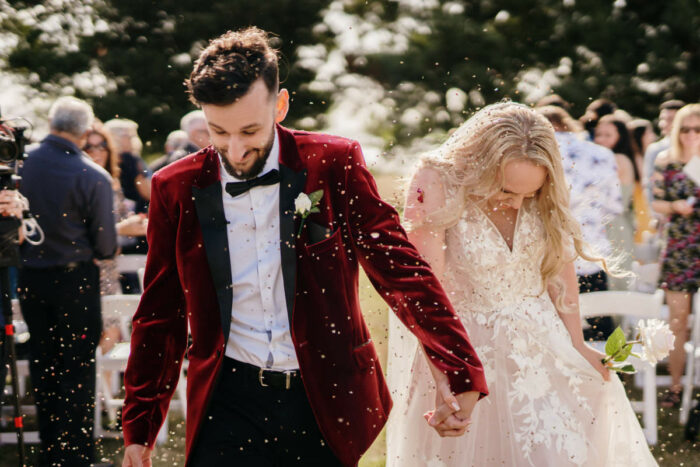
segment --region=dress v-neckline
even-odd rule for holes
[[[516,244],[521,216],[521,212],[524,207],[523,205],[517,210],[515,224],[513,231],[512,245],[510,247],[506,239],[502,233],[495,224],[486,213],[478,206],[476,202],[472,201],[472,203],[476,209],[494,231],[507,251],[512,255],[516,249]]]

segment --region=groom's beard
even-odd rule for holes
[[[275,129],[274,126],[264,147],[247,150],[245,154],[249,154],[253,153],[254,161],[245,171],[234,167],[228,160],[228,149],[224,147],[215,147],[221,156],[223,166],[230,175],[239,179],[245,180],[254,178],[258,176],[264,167],[267,160],[271,152],[274,143]]]

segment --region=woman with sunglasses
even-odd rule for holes
[[[114,210],[116,227],[120,240],[125,237],[141,236],[146,234],[147,220],[144,215],[133,213],[134,202],[125,198],[119,180],[120,173],[118,156],[109,134],[99,126],[95,126],[89,130],[83,150],[88,154],[93,161],[105,169],[111,176],[113,181],[114,201]],[[100,269],[100,291],[104,295],[120,294],[122,291],[115,259],[98,260],[98,265]],[[100,343],[100,347],[103,353],[107,353],[120,338],[119,323],[118,322],[105,322],[103,334]]]
[[[681,380],[685,357],[684,344],[687,338],[687,321],[691,308],[692,298],[700,286],[700,205],[697,200],[700,196],[700,181],[687,164],[695,158],[700,158],[700,104],[689,104],[679,110],[674,119],[670,135],[671,147],[658,156],[653,177],[655,199],[652,204],[653,210],[667,217],[665,229],[667,245],[662,257],[660,285],[665,290],[670,313],[670,326],[676,337],[676,344],[669,357],[669,368],[672,384],[662,403],[663,407],[672,407],[680,404],[681,394]],[[700,162],[693,160],[693,165]]]

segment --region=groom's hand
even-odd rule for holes
[[[480,396],[479,391],[471,391],[456,395],[449,393],[448,401],[444,401],[445,397],[438,391],[436,403],[436,410],[423,414],[429,424],[436,430],[441,437],[455,437],[463,435],[468,429],[471,423],[471,414]],[[459,406],[459,410],[454,409]]]
[[[151,456],[152,450],[145,445],[132,444],[126,447],[122,467],[152,467]]]
[[[471,423],[471,414],[476,403],[479,399],[480,393],[476,391],[467,392],[456,395],[452,393],[447,376],[441,372],[427,358],[428,364],[436,384],[436,409],[425,414],[424,416],[430,425],[435,429],[441,437],[450,436],[454,437],[463,435]]]

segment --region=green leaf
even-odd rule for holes
[[[312,213],[320,213],[320,209],[318,207],[314,207],[312,208],[311,208],[309,212]]]
[[[606,354],[612,356],[617,352],[621,350],[626,343],[626,339],[622,329],[618,326],[615,330],[609,337],[606,342],[605,349]]]
[[[324,193],[323,189],[321,189],[313,192],[308,195],[313,205],[317,204],[321,199],[322,198]]]
[[[636,370],[633,365],[627,364],[629,365],[619,366],[614,366],[610,368],[612,370],[620,373],[624,373],[631,374],[636,373]]]
[[[625,344],[614,359],[614,361],[621,362],[625,361],[629,356],[631,354],[632,346],[631,344]]]

